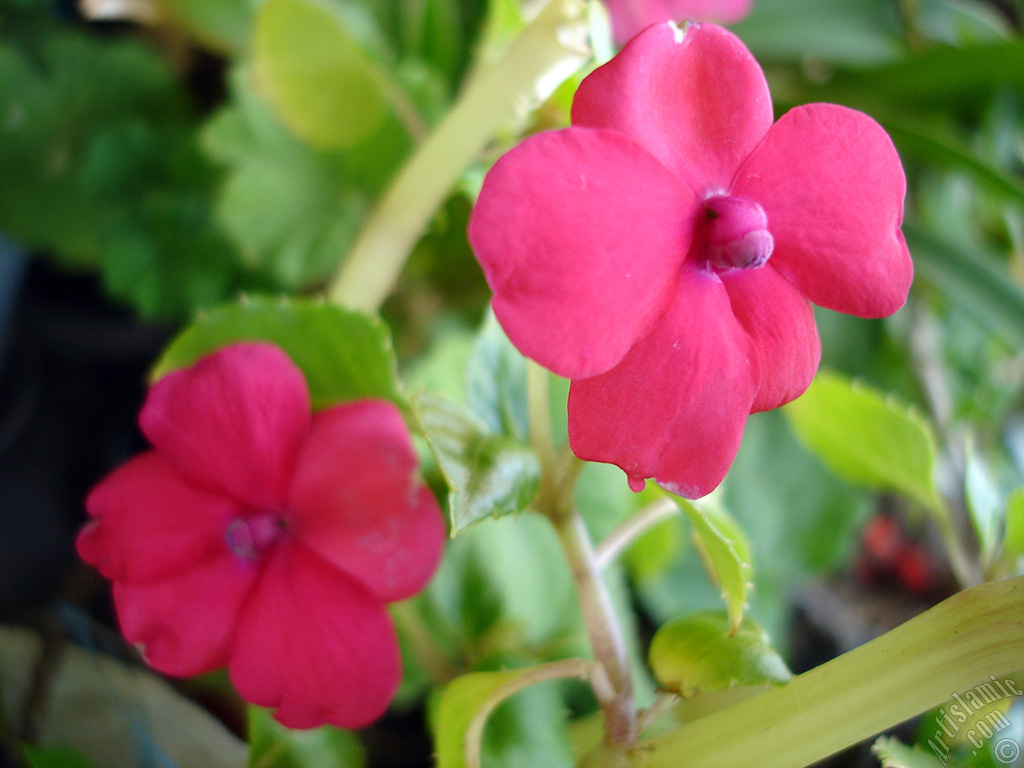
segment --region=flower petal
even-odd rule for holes
[[[77,546],[81,558],[97,567],[104,576],[115,581],[137,583],[163,578],[192,567],[197,563],[227,551],[224,535],[226,524],[239,512],[237,502],[227,497],[191,487],[182,481],[163,457],[152,450],[129,461],[114,471],[93,490],[86,501],[86,507],[93,518],[78,535]]]
[[[383,602],[406,598],[421,590],[437,568],[444,547],[445,527],[435,496],[417,479],[418,461],[400,412],[392,403],[376,400],[366,400],[333,407],[315,415],[310,435],[297,463],[289,500],[295,535],[316,552],[360,582]]]
[[[114,583],[113,594],[122,632],[129,641],[143,645],[144,656],[153,667],[169,675],[188,676],[206,672],[226,664],[241,607],[256,583],[259,569],[225,551],[225,555],[197,563],[191,568],[168,578],[142,584]]]
[[[608,0],[607,4],[616,40],[621,43],[628,40],[649,25],[671,20],[680,21],[687,19],[720,23],[732,23],[741,19],[749,13],[752,0]]]
[[[678,268],[690,247],[696,200],[656,159],[629,139],[614,132],[572,128],[532,136],[498,160],[486,178],[469,226],[469,239],[494,294],[493,310],[510,339],[522,353],[564,377],[583,377],[606,371],[619,361],[634,341],[646,333],[670,303]]]
[[[274,552],[241,616],[228,670],[242,697],[261,706],[276,708],[275,718],[289,727],[308,728],[330,723],[343,728],[360,728],[380,716],[387,707],[399,683],[401,672],[399,651],[393,626],[384,605],[355,581],[294,540]]]
[[[802,394],[811,383],[820,362],[821,348],[812,306],[794,287],[770,265],[759,269],[737,269],[722,274],[722,280],[729,294],[734,313],[753,340],[757,351],[760,384],[751,412],[768,410],[787,403]]]
[[[700,269],[684,272],[678,295],[668,314],[646,338],[636,344],[616,368],[596,377],[572,382],[568,404],[570,445],[581,459],[614,463],[625,471],[635,489],[646,478],[654,477],[667,490],[690,499],[710,493],[723,479],[738,449],[745,422],[755,395],[758,379],[756,352],[752,341],[733,314],[725,288],[717,277]]]
[[[679,176],[700,199],[727,191],[738,168],[760,142],[773,123],[773,112],[767,84],[760,66],[738,38],[722,28],[708,24],[690,24],[681,29],[671,22],[646,29],[623,48],[620,54],[587,77],[577,91],[572,108],[573,125],[614,129],[630,136]]]
[[[186,481],[212,491],[226,493],[258,510],[281,508],[284,502],[294,460],[310,425],[310,399],[303,374],[281,349],[266,343],[247,342],[232,345],[199,360],[194,366],[169,374],[152,386],[140,417],[140,424],[147,437]]]
[[[864,318],[891,315],[904,304],[913,276],[913,267],[901,230],[906,181],[899,157],[885,130],[867,115],[845,107],[815,103],[791,110],[779,120],[737,175],[732,193],[756,201],[764,208],[775,243],[771,264],[815,304]]]

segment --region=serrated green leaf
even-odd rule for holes
[[[445,628],[442,641],[453,650],[470,649],[465,655],[470,659],[478,659],[485,647],[493,650],[499,637],[509,639],[496,644],[502,648],[575,648],[579,654],[586,653],[586,644],[571,576],[554,529],[547,520],[537,515],[529,514],[492,520],[471,527],[450,542],[440,567],[421,600],[433,624]],[[578,639],[577,644],[567,643],[566,638]],[[545,600],[537,601],[537,594],[545,594]]]
[[[222,228],[234,241],[248,269],[266,275],[274,285],[293,290],[324,280],[335,270],[354,239],[379,180],[362,177],[357,168],[359,162],[339,153],[320,152],[290,134],[267,104],[253,92],[252,77],[246,68],[236,68],[229,77],[230,97],[228,104],[213,116],[202,132],[202,147],[211,158],[226,168],[215,202],[215,213]],[[380,165],[380,172],[387,175],[405,149],[403,141],[393,148],[375,147],[374,156]]]
[[[577,659],[573,659],[540,666],[496,672],[480,672],[462,676],[451,682],[443,692],[434,720],[437,768],[468,768],[467,751],[473,751],[472,746],[467,750],[467,740],[474,742],[474,731],[477,746],[485,722],[492,711],[504,700],[527,687],[546,680],[569,677],[581,677],[586,673],[587,663]],[[553,765],[559,765],[566,755],[547,755]]]
[[[469,407],[483,420],[489,430],[496,434],[503,434],[521,440],[529,439],[526,373],[526,360],[511,343],[498,323],[492,312],[488,311],[475,344],[467,369],[467,399]]]
[[[192,364],[202,356],[231,343],[243,340],[264,340],[280,346],[302,371],[307,380],[314,409],[320,409],[336,403],[367,397],[385,399],[402,406],[404,402],[397,388],[394,359],[389,332],[385,325],[377,318],[309,299],[274,299],[262,298],[244,298],[238,303],[223,306],[202,315],[173,340],[153,369],[152,379],[156,380],[172,371]]]
[[[837,374],[823,372],[818,375],[805,394],[785,407],[785,412],[800,440],[832,469],[849,481],[872,489],[900,492],[933,511],[942,510],[942,505],[933,477],[935,458],[935,442],[928,422],[909,408],[860,383],[853,382]]]
[[[0,229],[32,250],[46,253],[63,265],[100,271],[106,290],[147,317],[187,317],[195,308],[223,300],[239,284],[237,254],[216,227],[210,212],[215,189],[213,170],[195,146],[196,118],[188,104],[187,92],[161,54],[137,40],[99,37],[80,30],[55,25],[36,50],[7,39],[0,41],[0,114],[8,115],[0,145],[0,176],[7,180],[0,190]]]
[[[871,751],[879,760],[882,768],[942,768],[945,764],[945,760],[941,761],[933,755],[925,752],[919,748],[906,745],[894,737],[879,737],[872,746]]]
[[[254,50],[261,84],[283,120],[296,135],[319,148],[349,148],[373,134],[388,113],[388,103],[382,87],[383,75],[370,57],[361,47],[338,8],[322,0],[268,0],[257,13]]]
[[[706,504],[699,505],[683,499],[676,499],[692,524],[696,543],[711,577],[722,588],[722,596],[727,606],[730,625],[734,628],[740,627],[751,578],[752,565],[749,546],[743,533],[737,524],[725,511]]]
[[[701,692],[731,687],[786,683],[792,675],[785,663],[771,645],[766,630],[749,618],[744,618],[738,627],[733,627],[726,612],[706,611],[674,619],[662,626],[652,641],[649,656],[650,666],[661,686],[687,699]]]
[[[415,398],[414,409],[424,433],[450,488],[449,509],[453,536],[472,524],[490,516],[496,517],[524,511],[536,495],[540,479],[540,464],[530,446],[501,435],[490,434],[482,423],[457,404],[440,396],[424,394]]]
[[[356,733],[329,726],[306,730],[289,729],[275,721],[268,711],[258,707],[249,706],[249,719],[250,765],[262,768],[363,768],[366,764],[366,750]]]

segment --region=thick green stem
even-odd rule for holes
[[[1024,577],[967,589],[890,632],[834,660],[794,678],[789,684],[756,696],[637,746],[647,768],[800,768],[944,702],[994,678],[1001,680],[1024,663]]]
[[[586,628],[595,658],[603,671],[605,679],[592,675],[591,681],[604,715],[606,741],[625,747],[631,747],[637,737],[636,714],[632,678],[622,632],[599,568],[591,541],[583,520],[577,510],[573,509],[564,515],[552,518],[570,566]]]
[[[376,311],[391,291],[407,257],[467,165],[483,151],[499,131],[507,127],[545,97],[589,58],[585,0],[551,0],[535,20],[528,25],[500,60],[479,70],[447,116],[407,162],[367,221],[336,280],[327,289],[328,300],[357,310]]]

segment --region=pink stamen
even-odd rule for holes
[[[228,546],[235,555],[246,561],[254,561],[285,535],[287,527],[284,517],[278,513],[258,513],[244,517],[236,518],[229,523],[225,530],[225,536]]]
[[[742,198],[730,196],[710,197],[704,204],[704,246],[702,255],[707,264],[720,270],[738,268],[753,269],[765,265],[774,250],[774,240],[769,230],[766,214],[760,205]]]

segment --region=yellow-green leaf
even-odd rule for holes
[[[327,149],[349,148],[373,134],[388,112],[388,103],[381,72],[369,55],[361,48],[340,11],[323,0],[267,0],[257,15],[254,48],[260,85],[286,125],[297,135],[316,147]]]
[[[734,630],[740,626],[751,580],[752,564],[749,545],[740,527],[725,511],[707,504],[699,505],[679,498],[678,502],[693,526],[695,543],[712,578],[722,588],[722,596],[727,606],[730,625]]]
[[[899,492],[932,510],[941,509],[942,505],[933,478],[935,459],[935,442],[928,422],[908,407],[871,388],[833,373],[820,373],[804,395],[785,407],[785,411],[799,439],[837,473],[851,482],[874,489]]]
[[[517,692],[537,683],[548,680],[572,677],[585,677],[591,664],[581,659],[569,659],[535,667],[495,672],[480,672],[461,676],[450,683],[443,693],[434,720],[437,768],[479,768],[480,747],[484,726],[489,715],[500,703]]]
[[[657,632],[652,642],[649,655],[650,666],[661,686],[688,699],[697,693],[732,687],[785,683],[792,677],[788,667],[771,645],[766,631],[748,617],[743,619],[739,627],[733,630],[726,614],[718,611],[705,611],[670,620]]]

